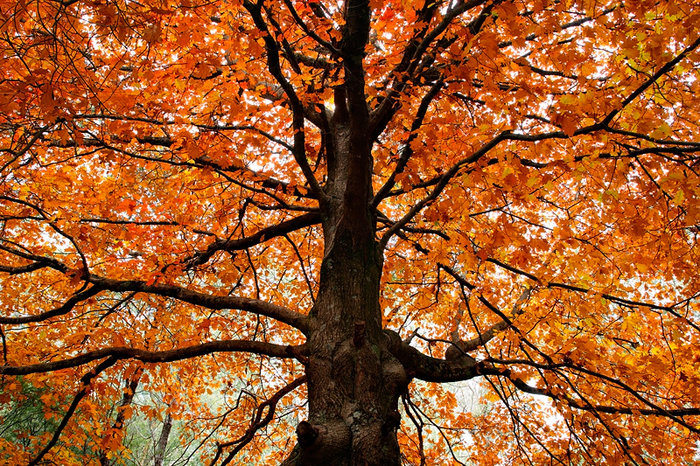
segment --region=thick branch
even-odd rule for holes
[[[94,286],[75,294],[62,305],[49,311],[34,316],[0,317],[0,324],[21,324],[44,321],[50,318],[66,314],[70,312],[76,304],[92,297],[102,291],[125,292],[139,292],[173,298],[181,301],[211,309],[237,309],[272,318],[304,331],[308,330],[309,318],[287,308],[264,301],[255,299],[231,296],[221,296],[198,292],[173,285],[151,284],[136,280],[115,280],[92,275],[88,275],[85,280]]]
[[[477,362],[470,358],[463,358],[448,360],[433,358],[422,353],[402,340],[398,334],[392,330],[384,329],[387,338],[389,351],[400,361],[406,370],[408,375],[421,380],[440,383],[469,380],[480,375],[496,375],[500,374],[500,369]]]
[[[365,48],[369,40],[370,18],[371,13],[368,0],[346,0],[345,9],[346,22],[341,43],[341,52],[343,57],[345,94],[350,125],[350,141],[351,161],[348,185],[357,184],[357,192],[353,194],[358,195],[364,199],[363,191],[369,188],[369,175],[368,171],[369,157],[368,139],[366,134],[369,116],[365,91],[365,72],[363,66],[363,61],[365,54]]]
[[[156,284],[149,284],[143,281],[135,280],[116,280],[90,275],[86,280],[105,290],[119,292],[140,292],[173,298],[181,301],[211,309],[236,309],[272,318],[296,328],[304,332],[308,330],[309,322],[308,317],[285,307],[256,299],[224,295],[215,295],[194,291],[174,285]]]
[[[12,274],[31,272],[46,267],[51,268],[60,272],[65,273],[68,271],[68,267],[59,261],[53,258],[36,255],[0,244],[0,250],[7,252],[13,255],[32,262],[36,264],[36,268],[28,266],[21,266],[17,267],[5,266],[0,271]]]
[[[279,223],[275,225],[262,229],[251,235],[243,238],[224,240],[218,240],[212,243],[206,250],[196,254],[185,261],[188,267],[192,267],[206,263],[216,252],[221,251],[231,252],[245,249],[254,246],[272,238],[284,236],[291,232],[316,224],[320,222],[320,215],[314,211]]]
[[[0,374],[11,375],[25,375],[35,373],[43,373],[81,366],[96,360],[107,358],[114,361],[129,359],[133,359],[148,363],[165,363],[198,357],[214,353],[229,352],[244,352],[280,358],[295,358],[304,352],[304,346],[279,345],[265,342],[244,340],[220,340],[172,350],[160,351],[153,351],[124,347],[118,347],[106,348],[89,352],[75,357],[57,361],[20,366],[0,366]]]
[[[192,126],[202,131],[218,132],[225,131],[249,131],[257,133],[272,142],[280,145],[287,149],[291,152],[293,149],[291,145],[267,132],[258,128],[253,125],[243,125],[221,124],[214,125],[191,123]],[[138,122],[146,123],[158,126],[166,126],[180,124],[172,120],[162,120],[146,117],[100,113],[89,113],[74,115],[71,120],[108,120]],[[174,144],[174,140],[166,135],[161,137],[143,137],[144,140],[137,138],[137,141],[147,143],[151,142],[157,145],[168,147]],[[130,142],[125,139],[124,142]]]

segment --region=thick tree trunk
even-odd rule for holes
[[[321,269],[319,294],[311,314],[315,323],[308,333],[308,363],[306,369],[309,400],[309,420],[299,424],[297,430],[298,446],[286,464],[307,465],[398,465],[400,456],[396,433],[399,422],[398,397],[405,391],[408,381],[403,367],[388,350],[388,339],[383,333],[379,295],[383,259],[375,238],[375,220],[371,205],[371,145],[364,131],[354,129],[349,117],[351,105],[348,98],[348,110],[343,109],[343,91],[337,93],[336,115],[332,124],[333,147],[328,160],[330,176],[322,209],[325,247]]]
[[[309,362],[307,366],[309,401],[309,424],[301,424],[298,430],[301,464],[374,465],[399,465],[399,450],[396,438],[398,396],[406,389],[407,380],[401,364],[389,353],[381,327],[378,290],[381,262],[373,242],[362,244],[353,243],[347,235],[343,235],[329,252],[322,266],[322,286],[314,311],[319,323],[309,335]]]
[[[372,201],[372,138],[369,133],[369,111],[365,94],[363,59],[370,26],[369,0],[347,0],[344,9],[346,22],[339,48],[343,58],[344,84],[335,88],[335,109],[324,134],[328,179],[321,194],[320,204],[324,237],[324,255],[321,267],[319,293],[311,314],[314,322],[307,333],[308,362],[306,369],[309,403],[309,420],[300,423],[297,429],[298,444],[294,453],[285,463],[300,465],[400,465],[400,454],[396,433],[399,422],[398,399],[409,383],[403,367],[388,349],[388,340],[383,332],[379,295],[383,259],[375,237],[376,221]]]

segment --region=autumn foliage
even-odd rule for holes
[[[693,1],[539,0],[319,0],[1,0],[0,11],[0,464],[128,464],[136,453],[129,431],[136,421],[153,423],[156,464],[175,443],[189,462],[211,464],[692,464],[700,439],[700,9]],[[23,406],[32,421],[14,422]]]

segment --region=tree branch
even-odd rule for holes
[[[481,148],[452,166],[448,171],[438,177],[435,185],[429,194],[414,205],[407,213],[385,232],[379,242],[380,249],[384,249],[391,237],[408,223],[427,205],[439,196],[452,178],[456,175],[463,166],[476,161],[495,147],[501,142],[509,138],[513,134],[509,131],[503,131],[488,142],[484,144]]]
[[[92,286],[73,295],[62,305],[49,311],[36,315],[12,317],[0,317],[0,324],[22,324],[39,322],[62,315],[68,314],[75,306],[75,305],[96,295],[105,289],[98,286]]]
[[[264,228],[249,236],[236,239],[218,240],[209,245],[206,250],[196,254],[184,261],[187,267],[194,267],[206,263],[216,252],[221,251],[231,252],[246,249],[275,237],[284,236],[291,232],[320,223],[321,218],[320,214],[316,212],[310,212],[279,223],[270,227]]]
[[[254,437],[257,431],[269,424],[272,420],[274,416],[277,403],[287,394],[291,392],[306,382],[306,375],[297,378],[279,390],[268,399],[259,405],[256,409],[251,420],[251,424],[243,435],[237,439],[232,441],[218,444],[216,453],[210,464],[215,465],[224,449],[235,445],[234,449],[230,452],[221,464],[223,466],[230,463],[238,452],[244,448]],[[267,408],[264,418],[263,414]]]
[[[219,340],[172,350],[154,351],[125,347],[114,347],[91,351],[71,358],[56,361],[19,366],[0,365],[0,374],[11,375],[24,375],[36,373],[44,373],[81,366],[100,359],[107,358],[115,362],[120,360],[131,359],[137,360],[147,363],[165,363],[198,357],[214,353],[231,352],[245,352],[279,358],[296,358],[305,351],[305,346],[281,345],[258,341],[240,340]]]
[[[390,176],[381,188],[377,192],[372,202],[372,207],[376,208],[381,201],[385,198],[394,186],[396,181],[396,176],[403,172],[409,160],[413,154],[413,150],[411,144],[417,136],[417,131],[422,125],[430,105],[442,88],[444,84],[444,79],[439,79],[423,97],[417,111],[412,123],[409,136],[403,148],[399,159],[393,171]]]
[[[699,37],[675,57],[664,65],[626,98],[622,102],[620,107],[612,111],[605,117],[601,123],[604,126],[608,126],[616,115],[623,109],[657,81],[662,76],[670,71],[691,52],[700,46],[700,37]]]
[[[678,408],[666,409],[659,407],[652,408],[620,407],[604,405],[594,405],[581,403],[565,395],[561,395],[555,394],[548,390],[535,387],[518,378],[513,376],[510,370],[507,369],[497,375],[507,378],[515,387],[524,392],[536,395],[545,396],[554,400],[563,402],[570,407],[578,410],[593,411],[610,414],[649,415],[667,417],[696,433],[700,433],[700,428],[695,427],[679,418],[679,416],[700,416],[700,408]]]
[[[448,9],[443,18],[431,31],[428,26],[435,14],[439,9],[441,2],[427,0],[419,13],[419,19],[418,24],[426,24],[421,30],[416,32],[405,49],[402,60],[390,74],[396,80],[385,97],[381,101],[380,105],[372,112],[369,129],[373,141],[385,128],[399,107],[398,99],[408,83],[415,77],[414,73],[428,48],[450,25],[455,18],[474,8],[484,4],[486,0],[457,1]],[[477,26],[473,33],[476,34],[483,23],[473,23]]]
[[[450,360],[439,359],[428,356],[401,340],[400,336],[394,330],[384,329],[387,339],[389,351],[400,361],[406,370],[409,377],[431,382],[441,383],[467,380],[482,375],[498,375],[501,370],[492,366],[477,362],[470,358],[462,358]]]
[[[339,57],[341,53],[334,45],[323,39],[311,29],[310,29],[299,15],[294,6],[290,0],[284,0],[284,3],[289,10],[295,22],[302,30],[306,34],[310,37],[325,49],[334,57]]]
[[[667,312],[691,325],[695,329],[700,331],[700,326],[694,323],[674,310],[679,304],[687,301],[687,299],[671,305],[662,305],[627,299],[607,293],[600,293],[601,297],[617,304],[633,307],[643,307],[657,311],[663,311]],[[491,258],[485,260],[513,273],[524,276],[547,288],[557,288],[580,293],[589,293],[592,289],[558,282],[543,282],[537,276],[507,264],[499,260]]]
[[[261,14],[261,4],[255,4],[248,0],[244,0],[243,5],[250,14],[256,26],[263,35],[266,52],[268,69],[283,89],[289,101],[292,112],[293,146],[293,154],[296,161],[311,189],[320,201],[325,198],[325,194],[315,177],[306,158],[306,149],[304,125],[305,117],[304,107],[291,84],[285,77],[281,68],[279,54],[279,47],[268,28]]]
[[[224,295],[215,295],[194,291],[174,285],[159,284],[155,283],[151,284],[138,280],[117,280],[91,275],[84,279],[105,290],[119,292],[142,292],[171,298],[210,309],[236,309],[272,318],[305,332],[309,329],[310,318],[304,315],[282,306],[256,299]]]
[[[50,440],[42,450],[38,453],[36,457],[29,462],[30,466],[38,464],[41,460],[57,442],[60,435],[77,408],[80,401],[87,395],[91,381],[102,372],[116,363],[118,360],[110,357],[99,364],[92,370],[86,373],[80,380],[81,387],[75,395],[72,402]],[[4,367],[0,365],[0,374],[1,372]]]

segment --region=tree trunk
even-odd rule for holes
[[[169,413],[166,416],[159,438],[155,446],[154,457],[154,466],[162,466],[169,437],[172,426],[172,419]]]
[[[396,433],[399,423],[398,398],[405,391],[408,381],[404,368],[388,349],[388,341],[383,332],[379,297],[383,260],[376,238],[376,215],[372,203],[372,138],[369,130],[370,122],[365,89],[363,59],[370,26],[369,0],[347,0],[345,7],[345,25],[339,47],[343,57],[344,83],[335,88],[335,109],[323,133],[328,179],[319,195],[324,237],[324,255],[321,266],[318,297],[311,313],[314,322],[307,333],[308,362],[306,368],[310,418],[297,426],[297,448],[285,464],[308,465],[400,465],[400,454]]]
[[[322,285],[314,312],[318,315],[319,324],[309,335],[309,362],[307,366],[309,401],[309,424],[301,423],[297,430],[302,461],[296,464],[379,465],[399,465],[399,450],[396,438],[396,428],[398,424],[398,398],[406,387],[406,375],[401,365],[389,352],[380,325],[378,286],[381,268],[374,243],[354,244],[346,237],[337,240],[337,245],[324,260],[322,267]]]
[[[117,414],[115,421],[112,427],[113,430],[121,430],[124,428],[125,414],[125,408],[131,405],[143,371],[142,368],[138,368],[129,380],[127,378],[127,382]],[[114,463],[108,456],[107,451],[101,450],[99,458],[101,466],[110,466]],[[110,431],[111,436],[115,434]]]
[[[332,126],[333,151],[329,151],[329,179],[322,208],[325,249],[321,268],[319,293],[312,314],[315,323],[308,333],[308,362],[306,369],[309,400],[309,420],[299,424],[297,431],[298,444],[293,455],[285,461],[285,465],[398,465],[401,459],[395,431],[399,425],[398,398],[405,391],[408,381],[402,365],[389,351],[387,339],[383,332],[379,296],[383,260],[375,236],[375,219],[371,204],[371,144],[363,130],[354,130],[349,111],[343,111],[343,92],[338,92],[336,99],[337,110]]]

